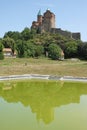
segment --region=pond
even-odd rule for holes
[[[42,81],[36,80],[26,80],[22,81],[16,81],[0,82],[0,130],[87,130],[87,83],[75,82],[52,81],[48,81],[40,80]]]

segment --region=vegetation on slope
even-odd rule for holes
[[[64,55],[64,58],[73,58],[73,57],[77,58],[87,59],[87,43],[82,43],[84,42],[80,41],[70,38],[62,36],[63,35],[48,33],[44,33],[40,34],[38,33],[34,30],[32,30],[26,27],[22,32],[8,31],[4,36],[1,40],[0,38],[0,44],[2,44],[5,48],[9,48],[10,47],[14,55],[15,49],[17,53],[17,57],[38,57],[43,55],[44,57],[48,57],[55,60],[56,59],[60,59],[62,55],[61,55],[63,51]],[[54,44],[54,54],[51,50],[49,53],[50,44]],[[1,45],[0,48],[2,48]],[[0,59],[4,59],[2,58],[0,58]],[[57,52],[57,56],[56,54]],[[58,48],[60,49],[57,49]],[[53,58],[54,57],[56,58]]]

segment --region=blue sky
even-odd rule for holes
[[[87,0],[0,0],[0,37],[3,37],[5,33],[5,32],[12,31],[17,31],[21,32],[25,27],[31,27],[32,21],[37,19],[37,14],[39,10],[40,8],[42,12],[42,15],[46,10],[48,7],[56,16],[56,27],[66,30],[74,32],[81,32],[81,38],[83,41],[87,41]]]

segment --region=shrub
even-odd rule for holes
[[[4,59],[3,50],[3,46],[1,42],[0,43],[0,60]]]
[[[3,52],[0,52],[0,60],[3,60],[4,58]]]
[[[54,44],[50,44],[48,48],[48,57],[54,60],[56,60],[60,58],[61,56],[61,51],[62,51],[60,47],[58,45]]]
[[[43,46],[41,45],[36,45],[35,52],[35,57],[41,56],[43,54],[44,50]]]
[[[75,41],[70,41],[65,44],[65,48],[64,53],[65,51],[65,57],[68,58],[72,58],[77,57],[78,53],[78,43]]]

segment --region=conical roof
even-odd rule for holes
[[[37,15],[39,16],[43,15],[41,13],[41,9],[40,9]]]

